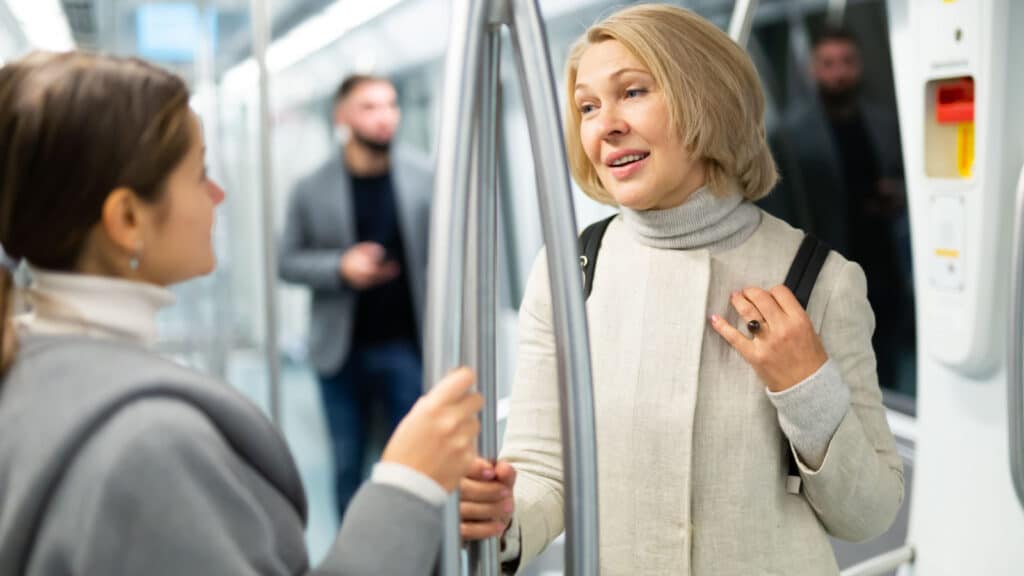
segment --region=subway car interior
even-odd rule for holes
[[[432,208],[424,363],[427,380],[460,361],[477,315],[438,295],[437,266],[457,271],[466,300],[489,287],[496,294],[493,338],[493,420],[500,445],[515,371],[518,315],[532,263],[560,226],[572,225],[571,235],[616,212],[569,185],[562,221],[553,218],[541,158],[544,144],[560,144],[560,128],[549,143],[538,142],[543,117],[530,83],[553,96],[548,114],[564,114],[562,77],[572,42],[591,24],[633,2],[622,0],[0,0],[0,66],[35,50],[84,50],[146,59],[185,78],[205,133],[208,171],[228,193],[214,226],[215,272],[173,288],[178,303],[161,313],[158,352],[233,385],[262,409],[285,434],[310,502],[305,545],[314,564],[326,555],[338,531],[330,434],[309,344],[311,289],[279,279],[277,248],[296,186],[339,150],[346,136],[332,126],[336,89],[345,76],[370,73],[393,82],[401,115],[394,143],[430,161],[437,175]],[[748,52],[764,85],[766,133],[782,179],[759,207],[821,239],[864,269],[875,320],[873,343],[883,401],[904,469],[905,495],[895,523],[881,536],[862,543],[831,540],[842,575],[1007,576],[1024,574],[1024,285],[1024,106],[1024,2],[1011,0],[680,0],[669,3],[694,11],[734,37]],[[454,233],[479,227],[480,221],[457,209],[461,155],[450,149],[471,134],[467,123],[492,129],[497,141],[493,287],[475,267],[451,267],[451,260],[477,255],[485,246]],[[576,526],[523,569],[526,574],[590,573],[569,558],[587,546],[584,527]],[[820,62],[818,37],[839,29],[858,62]],[[853,102],[863,111],[864,129],[843,131],[830,123],[830,109]],[[504,24],[476,43],[471,15],[494,6]],[[375,422],[365,465],[370,468],[386,438],[381,406],[372,407]],[[474,100],[482,61],[495,76],[489,108]],[[449,530],[444,545],[455,557],[442,572],[461,575],[470,565]],[[827,66],[855,68],[845,89],[829,89]]]

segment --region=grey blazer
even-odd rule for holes
[[[320,374],[332,374],[341,368],[350,350],[355,317],[356,293],[341,281],[338,270],[341,254],[358,242],[349,177],[340,154],[333,154],[329,161],[298,183],[289,200],[284,231],[279,248],[278,273],[283,280],[308,286],[312,291],[312,303],[309,348],[312,363]],[[407,272],[418,327],[422,331],[431,197],[433,186],[433,171],[426,159],[407,149],[393,152],[392,173],[399,222],[406,259]]]
[[[246,575],[398,575],[431,573],[440,543],[441,510],[402,490],[378,484],[365,484],[349,507],[339,537],[320,566],[310,568],[304,541],[306,504],[301,481],[283,438],[259,410],[228,386],[193,373],[139,347],[72,336],[37,336],[23,339],[15,364],[0,385],[0,574],[36,576],[78,574],[169,576],[187,574]]]

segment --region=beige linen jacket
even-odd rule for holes
[[[743,323],[729,303],[730,292],[752,285],[768,288],[782,283],[804,234],[766,213],[755,233],[740,246],[722,251],[654,249],[638,242],[620,216],[609,225],[602,246],[588,309],[596,413],[601,573],[605,575],[788,576],[838,574],[828,536],[860,541],[879,535],[889,527],[903,499],[902,467],[881,401],[871,340],[874,322],[862,269],[834,252],[827,258],[809,302],[808,313],[850,393],[850,407],[834,433],[821,467],[815,471],[799,460],[804,490],[798,495],[786,493],[787,451],[775,408],[752,367],[709,326],[708,314],[717,313],[738,328]],[[514,547],[518,538],[522,568],[563,531],[563,478],[556,361],[546,260],[542,253],[531,274],[520,313],[518,361],[502,457],[519,471],[515,489],[516,513],[505,539]]]

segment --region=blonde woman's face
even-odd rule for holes
[[[690,155],[670,125],[668,107],[663,93],[646,66],[618,41],[608,40],[588,47],[582,55],[577,72],[574,100],[581,117],[580,128],[581,143],[601,182],[618,204],[636,210],[664,209],[680,205],[705,182],[704,163]]]

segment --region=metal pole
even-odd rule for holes
[[[439,136],[437,172],[430,230],[430,260],[428,272],[426,325],[424,348],[424,389],[428,390],[448,372],[459,365],[463,270],[465,247],[465,233],[474,113],[477,108],[476,88],[480,67],[480,51],[485,29],[485,3],[481,0],[455,0],[453,4],[443,95],[442,123]],[[445,576],[461,576],[461,541],[459,529],[459,497],[457,492],[452,494],[445,506],[443,544],[440,557],[440,575]]]
[[[748,43],[752,27],[753,20],[758,4],[758,0],[737,0],[735,4],[733,13],[729,27],[729,36],[738,44],[742,47],[746,47]]]
[[[210,171],[216,175],[222,174],[220,131],[221,122],[216,81],[216,57],[212,35],[213,28],[207,24],[216,19],[217,8],[208,0],[199,0],[198,4],[202,29],[199,35],[195,63],[197,82],[195,93],[200,96],[199,105],[204,124],[204,139],[208,152]],[[230,348],[231,309],[230,288],[226,269],[220,268],[211,275],[210,290],[215,305],[212,341],[204,350],[194,350],[203,344],[193,344],[193,351],[205,352],[208,362],[208,371],[221,380],[227,381],[227,359]],[[230,216],[222,209],[217,218],[219,224],[214,242],[215,248],[223,244],[217,240],[223,239],[224,225],[231,230]]]
[[[847,4],[847,0],[829,0],[827,11],[826,22],[829,26],[841,26],[844,20]]]
[[[536,0],[511,0],[511,26],[523,91],[536,168],[543,234],[547,251],[559,376],[566,516],[566,574],[579,575],[598,575],[598,510],[596,445],[594,435],[594,410],[587,326],[578,260],[576,229],[560,118],[544,27]]]
[[[914,558],[914,549],[910,546],[904,546],[904,547],[891,551],[865,561],[842,571],[841,576],[880,576],[888,573],[895,569],[912,562]]]
[[[479,390],[486,400],[481,417],[481,429],[478,441],[478,451],[481,457],[495,462],[498,455],[497,426],[497,372],[496,363],[497,323],[497,145],[497,107],[500,76],[500,58],[501,44],[500,25],[490,25],[486,34],[480,76],[481,86],[475,143],[478,178],[473,189],[475,201],[470,204],[476,208],[475,226],[468,227],[476,233],[474,246],[476,269],[476,294],[470,299],[475,303],[476,329],[475,365]],[[498,538],[472,542],[469,547],[469,573],[474,576],[498,576]]]
[[[1024,169],[1022,169],[1017,187],[1011,247],[1012,252],[1011,271],[1011,290],[1009,323],[1010,333],[1008,341],[1008,426],[1011,476],[1013,485],[1020,504],[1024,507],[1024,379],[1022,361],[1022,351],[1024,344],[1024,275]]]
[[[274,236],[272,152],[271,148],[272,122],[266,52],[270,34],[266,0],[250,0],[250,5],[253,39],[253,55],[259,71],[260,133],[259,141],[262,213],[264,275],[265,345],[269,376],[269,408],[271,420],[281,426],[280,399],[280,359],[277,340],[277,307],[275,295],[276,251]]]

